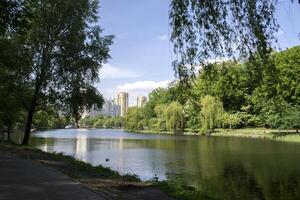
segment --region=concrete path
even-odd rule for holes
[[[19,158],[6,152],[0,152],[0,200],[70,200],[105,200],[86,187],[52,168],[50,168],[35,162]]]

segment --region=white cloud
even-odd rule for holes
[[[103,68],[101,69],[100,70],[99,75],[100,73],[100,78],[105,79],[109,79],[126,78],[136,78],[140,76],[136,71],[124,68],[117,67],[110,64],[104,64]]]
[[[159,35],[158,39],[164,41],[168,39],[168,36],[165,34],[160,36]]]
[[[118,85],[116,89],[116,93],[119,92],[124,91],[129,93],[129,99],[130,105],[134,105],[136,104],[136,100],[138,96],[144,96],[148,97],[148,95],[152,90],[160,87],[164,88],[168,87],[168,84],[172,82],[169,80],[164,80],[162,81],[138,81],[130,83],[127,83],[122,85]]]
[[[168,84],[172,81],[168,80],[163,80],[165,81],[137,81],[132,83],[128,83],[121,85],[120,84],[117,88],[120,90],[125,91],[142,90],[148,90],[146,91],[152,90],[156,88],[162,87],[164,88],[168,86]]]

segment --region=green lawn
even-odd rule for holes
[[[211,134],[211,136],[235,137],[257,138],[269,139],[281,141],[294,142],[300,142],[300,134],[296,133],[296,131],[294,130],[284,130],[280,131],[276,129],[256,128],[244,128],[242,129],[216,129],[214,133]],[[147,130],[143,130],[138,132],[138,133],[149,134],[174,134],[171,132],[165,131]],[[184,132],[184,135],[200,135],[200,133],[194,132],[190,130],[186,130],[186,132]]]

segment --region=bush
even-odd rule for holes
[[[93,124],[93,128],[102,128],[104,123],[103,120],[104,119],[99,119]]]
[[[261,112],[261,116],[265,124],[266,125],[272,128],[283,129],[294,129],[298,130],[300,127],[300,106],[298,105],[294,105],[294,106],[288,103],[280,98],[276,98],[269,100],[265,105]]]
[[[234,113],[232,114],[228,113],[224,113],[222,119],[224,129],[225,128],[239,128],[244,124],[243,121],[242,117],[241,117],[240,113]]]

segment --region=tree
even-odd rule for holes
[[[201,133],[213,132],[215,127],[221,122],[223,113],[223,107],[222,102],[218,99],[212,96],[208,95],[204,96],[206,97],[201,98],[201,110],[200,114],[202,127],[201,128]]]
[[[7,36],[12,37],[12,34],[24,32],[27,28],[27,18],[30,14],[28,7],[26,7],[26,2],[29,0],[1,0],[0,5],[0,36],[9,37]]]
[[[87,87],[81,86],[81,87],[74,85],[72,86],[75,86],[71,89],[69,95],[67,92],[66,94],[65,107],[70,109],[67,112],[71,115],[74,121],[75,127],[78,128],[79,126],[79,121],[81,118],[82,114],[84,111],[88,111],[92,108],[96,110],[96,109],[100,110],[101,109],[104,102],[104,100],[102,96],[97,90],[97,89],[90,85],[85,86]]]
[[[156,116],[156,121],[153,121],[152,119],[152,123],[154,122],[156,123],[154,127],[154,129],[159,131],[164,130],[166,130],[166,119],[165,112],[168,107],[168,106],[164,104],[160,104],[154,107],[156,108],[154,109]]]
[[[288,129],[295,129],[297,133],[299,133],[300,125],[300,107],[299,105],[293,106],[289,105],[285,113],[284,120],[283,128]]]
[[[45,108],[42,110],[38,110],[35,114],[33,120],[33,127],[38,130],[57,129],[65,128],[69,123],[69,119],[61,114],[59,112],[58,108],[55,108],[51,107],[49,108]]]
[[[279,130],[284,129],[296,129],[297,133],[300,126],[300,106],[298,105],[294,106],[286,102],[282,97],[279,96],[271,99],[265,103],[261,111],[261,117],[262,117],[264,121],[266,126],[273,128],[278,128]]]
[[[24,95],[31,92],[22,83],[24,76],[27,72],[27,68],[29,63],[27,59],[26,50],[22,45],[24,41],[22,34],[27,28],[26,16],[29,14],[27,9],[24,5],[25,0],[4,0],[0,2],[0,75],[0,96],[2,97],[0,100],[0,122],[1,126],[5,127],[7,132],[7,139],[10,140],[10,133],[16,122],[20,120],[20,112],[24,110],[24,107],[26,98]]]
[[[195,100],[199,99],[202,95],[209,95],[218,97],[223,102],[224,110],[229,111],[239,110],[247,101],[246,97],[252,92],[248,90],[248,82],[246,70],[246,66],[232,62],[228,62],[220,64],[212,64],[200,70],[198,75],[196,76],[195,83],[191,89],[195,96]]]
[[[272,43],[276,42],[276,33],[279,27],[275,17],[275,8],[279,5],[278,1],[254,0],[225,0],[209,1],[187,0],[172,0],[169,13],[170,25],[172,29],[171,36],[171,40],[174,45],[174,51],[177,55],[173,65],[175,72],[179,77],[181,83],[190,83],[190,77],[194,77],[196,66],[206,67],[212,60],[218,61],[222,58],[230,58],[244,60],[248,59],[254,63],[258,60],[262,62],[265,70],[268,71],[273,67],[268,66]]]
[[[9,142],[11,132],[15,123],[18,121],[20,112],[21,111],[23,107],[22,108],[21,100],[18,95],[21,95],[20,87],[19,86],[14,83],[16,83],[14,79],[17,78],[13,75],[9,75],[4,72],[0,72],[0,97],[1,95],[0,102],[0,127],[2,127],[6,129],[7,135],[7,139]],[[20,92],[19,94],[17,93]]]
[[[68,91],[68,81],[65,80],[78,76],[78,72],[86,72],[79,79],[77,83],[83,83],[87,80],[95,81],[98,75],[98,71],[102,63],[108,56],[102,55],[107,50],[110,43],[106,41],[111,39],[111,37],[107,38],[100,37],[101,29],[94,24],[97,20],[97,9],[98,1],[94,0],[90,1],[86,0],[73,1],[69,0],[65,1],[59,0],[35,0],[30,6],[33,11],[33,16],[30,21],[30,29],[26,36],[26,42],[25,46],[30,50],[31,68],[31,72],[27,79],[27,84],[32,86],[33,92],[30,102],[24,137],[22,143],[27,144],[29,140],[33,116],[38,106],[42,104],[46,106],[53,103],[61,103],[57,100],[69,99],[64,97],[63,91]],[[73,91],[78,91],[82,84],[77,84]],[[73,49],[74,41],[78,47]],[[83,104],[76,104],[77,107]],[[81,80],[86,77],[85,81]],[[105,48],[104,52],[101,48]],[[85,103],[87,101],[80,101]]]
[[[104,102],[104,100],[102,96],[93,85],[95,83],[99,81],[99,71],[102,66],[102,63],[106,62],[110,57],[109,52],[109,48],[112,43],[113,36],[102,36],[102,31],[97,22],[97,15],[96,11],[98,6],[97,1],[91,1],[92,3],[86,0],[82,2],[81,13],[77,14],[72,19],[72,23],[77,25],[72,26],[69,31],[64,35],[65,39],[60,40],[60,46],[62,46],[61,53],[58,60],[58,64],[62,66],[59,76],[64,77],[59,79],[60,83],[63,87],[60,92],[64,98],[64,107],[69,108],[68,111],[74,119],[76,128],[78,126],[78,122],[83,112],[92,108],[95,109],[101,109]],[[86,18],[82,21],[82,17]]]
[[[184,108],[185,117],[187,122],[186,123],[186,127],[191,130],[195,132],[199,130],[201,126],[200,115],[199,117],[200,109],[200,105],[199,107],[200,102],[198,102],[193,98],[191,99],[190,99],[185,103]],[[191,89],[194,90],[194,89],[195,88]]]
[[[279,82],[278,93],[279,94],[283,97],[283,99],[289,103],[294,104],[300,105],[300,76],[299,78],[300,70],[300,46],[296,46],[296,47],[291,48],[281,52],[275,54],[274,57],[275,57],[276,67],[278,71]]]
[[[174,51],[179,54],[177,59],[174,63],[174,67],[179,77],[183,79],[192,75],[197,64],[204,65],[207,60],[216,57],[231,57],[240,56],[244,58],[251,56],[257,51],[263,57],[268,54],[270,45],[275,39],[274,34],[279,30],[274,17],[275,7],[275,2],[260,0],[256,1],[250,0],[231,0],[207,1],[185,0],[172,0],[170,12],[170,24],[172,28],[171,40],[174,44]]]
[[[144,129],[145,123],[144,125],[145,116],[143,115],[142,108],[134,107],[130,107],[132,108],[129,108],[124,118],[124,126],[126,130],[133,131],[138,131]]]
[[[149,99],[145,107],[146,111],[149,116],[149,118],[155,117],[156,115],[155,111],[155,107],[158,105],[160,105],[168,103],[172,101],[172,96],[171,98],[169,91],[168,93],[168,89],[162,88],[159,88],[155,89],[149,93]]]
[[[169,131],[173,131],[173,133],[175,133],[179,131],[184,131],[184,119],[183,106],[179,103],[175,101],[176,102],[173,102],[167,106],[164,112],[164,114],[166,122],[166,126]]]

